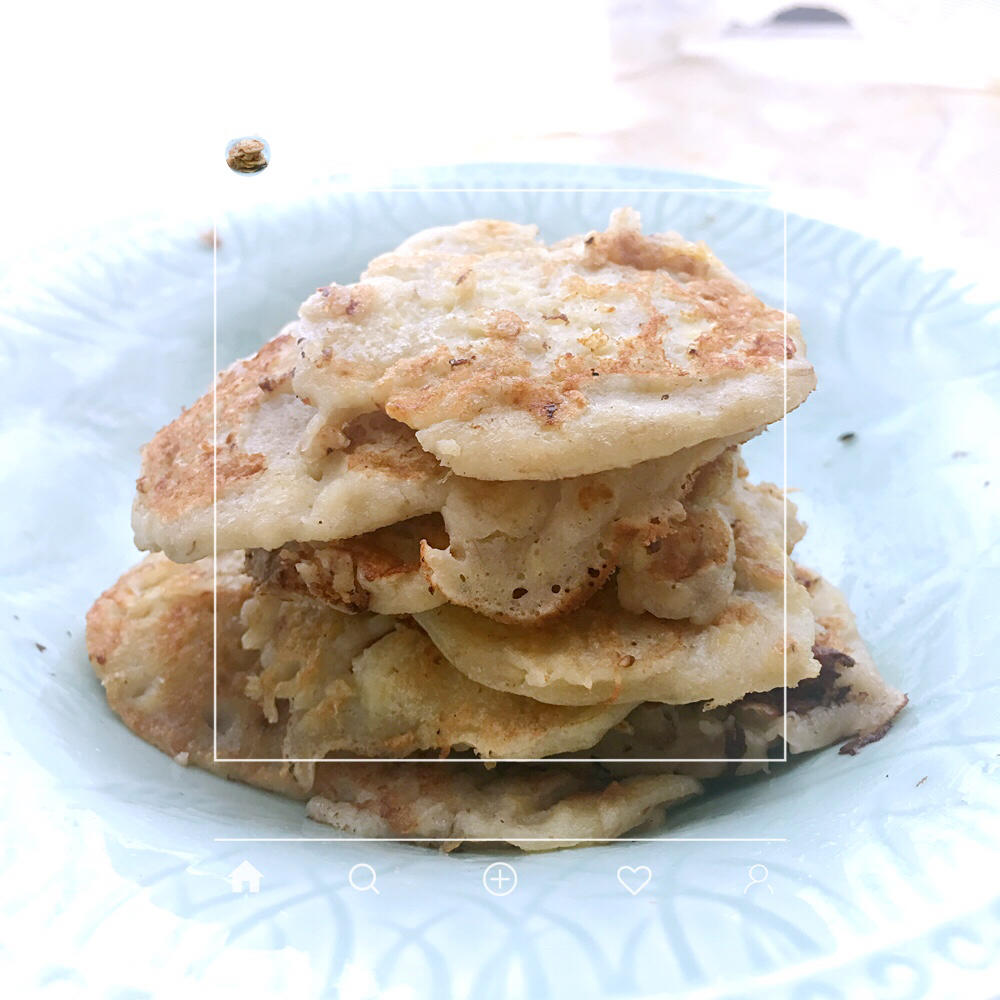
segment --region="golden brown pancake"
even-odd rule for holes
[[[307,446],[314,457],[347,444],[342,431],[359,415],[378,409],[415,430],[421,445],[459,475],[478,480],[559,479],[628,466],[715,438],[744,433],[783,417],[787,363],[787,410],[801,404],[816,382],[796,320],[764,305],[705,248],[670,234],[642,235],[637,213],[623,208],[613,214],[607,232],[580,235],[550,246],[538,241],[536,228],[484,219],[414,236],[396,251],[373,260],[357,285],[322,287],[301,306],[298,331],[305,338],[293,381],[294,390],[318,409],[307,433]]]
[[[467,749],[482,757],[534,758],[590,747],[635,706],[625,702],[599,706],[570,707],[550,705],[479,685],[454,669],[420,629],[405,620],[367,613],[348,615],[307,596],[278,597],[260,594],[243,605],[244,647],[259,650],[262,670],[250,678],[245,692],[260,704],[269,721],[278,722],[280,709],[288,706],[282,757],[303,759],[337,756],[402,757],[429,750],[440,756]]]
[[[718,462],[731,469],[736,451],[731,439],[709,441],[662,458],[641,463],[626,471],[618,470],[559,481],[494,483],[454,479],[442,512],[449,541],[448,548],[436,548],[430,543],[421,545],[421,561],[426,579],[448,602],[497,621],[513,624],[537,624],[581,607],[607,582],[631,547],[652,545],[673,524],[686,517],[685,502],[700,467]],[[643,575],[643,566],[633,565],[632,574]]]
[[[130,571],[96,602],[88,617],[88,646],[95,670],[104,683],[111,706],[135,732],[183,764],[192,764],[295,798],[309,798],[308,814],[350,833],[365,836],[441,838],[449,849],[468,837],[508,840],[530,851],[616,836],[640,824],[658,822],[666,804],[698,791],[692,778],[662,773],[664,767],[704,777],[751,773],[765,764],[703,764],[499,765],[487,771],[471,763],[325,763],[298,767],[296,780],[287,764],[214,762],[212,746],[212,582],[209,561],[180,566],[154,555]],[[853,736],[840,752],[850,753],[883,735],[907,699],[879,678],[841,594],[815,574],[800,568],[796,572],[810,594],[819,626],[815,650],[822,669],[788,691],[788,752],[799,753]],[[640,705],[586,755],[593,757],[723,757],[735,760],[780,755],[784,693],[779,688],[724,707]],[[261,667],[255,655],[241,647],[239,609],[251,588],[234,557],[219,565],[219,757],[280,758],[287,730],[287,713],[279,710],[275,723],[268,722],[259,704],[243,692]]]
[[[418,445],[411,430],[379,413],[364,414],[345,429],[346,444],[314,461],[307,461],[300,450],[301,438],[314,410],[291,392],[291,375],[299,354],[293,325],[250,358],[237,362],[219,376],[216,387],[217,438],[213,439],[213,393],[207,393],[173,422],[159,431],[144,449],[132,520],[138,548],[163,550],[175,561],[192,562],[213,552],[213,463],[217,464],[217,552],[256,547],[276,548],[288,541],[352,537],[407,518],[436,511],[444,504],[446,471]]]
[[[712,573],[709,564],[718,560],[708,536],[719,515],[705,512],[732,483],[738,459],[735,445],[716,440],[641,464],[625,473],[616,471],[556,482],[485,483],[451,477],[442,514],[411,519],[358,537],[326,543],[290,543],[276,551],[251,550],[247,569],[270,593],[307,593],[341,610],[410,615],[452,602],[495,620],[514,624],[538,622],[581,606],[601,588],[622,562],[618,586],[630,610],[649,610],[666,617],[711,621],[732,591],[731,528],[722,524],[731,544],[722,555],[721,572]],[[679,535],[687,541],[683,565],[669,555],[680,547]]]
[[[87,639],[92,665],[105,687],[110,705],[134,732],[175,759],[307,802],[309,815],[352,835],[406,838],[441,838],[446,850],[471,837],[511,843],[530,851],[614,838],[640,826],[661,821],[666,807],[698,792],[701,786],[691,777],[659,774],[613,779],[599,766],[498,765],[487,770],[482,763],[322,763],[295,778],[288,764],[215,762],[212,743],[212,576],[210,560],[180,566],[154,554],[132,569],[99,598],[87,616]],[[218,599],[219,757],[280,757],[286,725],[268,722],[260,706],[244,693],[248,679],[261,668],[256,653],[242,649],[239,610],[251,591],[251,579],[241,573],[242,558],[234,556],[220,560]]]
[[[760,760],[811,751],[851,738],[840,751],[853,754],[860,747],[881,738],[907,702],[906,696],[885,682],[878,672],[842,593],[812,571],[796,565],[796,577],[809,594],[817,629],[812,652],[819,668],[815,676],[805,678],[786,692],[781,687],[748,695],[733,704],[713,708],[701,703],[680,706],[648,703],[639,706],[595,746],[581,755],[599,759],[630,757],[638,758],[725,759],[733,763],[678,763],[674,770],[704,779],[725,774],[745,775],[768,767]],[[659,771],[662,765],[616,764],[607,765],[616,775]],[[787,702],[787,730],[784,713]]]
[[[733,586],[720,613],[708,625],[625,612],[613,587],[607,587],[580,609],[534,626],[502,624],[453,605],[444,605],[414,616],[455,668],[481,684],[555,704],[572,705],[598,704],[619,699],[680,704],[698,701],[727,704],[752,691],[765,691],[783,683],[786,655],[788,683],[794,685],[820,669],[810,652],[816,630],[807,590],[796,580],[782,543],[783,497],[773,485],[752,486],[739,476],[723,506],[734,537]],[[787,572],[787,633],[784,610]]]

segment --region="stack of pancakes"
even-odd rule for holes
[[[309,816],[366,836],[504,840],[529,849],[610,838],[658,819],[666,806],[701,791],[700,779],[756,771],[768,761],[854,736],[849,751],[883,733],[906,699],[880,680],[840,593],[789,558],[804,530],[779,489],[750,483],[739,446],[803,401],[815,382],[796,320],[764,305],[705,248],[672,234],[644,236],[634,211],[614,212],[608,229],[545,246],[534,228],[487,219],[420,233],[371,263],[357,285],[322,287],[302,305],[299,317],[252,357],[222,372],[214,389],[156,435],[144,450],[133,521],[139,547],[156,551],[97,601],[87,621],[91,657],[113,707],[138,734],[177,758],[307,800]]]

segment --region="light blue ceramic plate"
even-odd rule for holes
[[[4,529],[0,565],[4,830],[0,954],[9,994],[144,996],[212,995],[471,998],[624,996],[970,997],[994,991],[1000,955],[998,869],[1000,745],[1000,546],[1000,328],[952,279],[849,232],[792,215],[787,228],[789,306],[802,319],[820,388],[788,421],[789,479],[810,529],[801,556],[845,588],[882,670],[912,698],[889,737],[853,758],[822,752],[677,811],[669,833],[692,838],[782,837],[781,843],[710,842],[624,843],[526,858],[508,854],[521,878],[513,895],[495,899],[480,884],[488,854],[446,855],[399,844],[219,844],[214,837],[329,833],[303,820],[301,806],[179,766],[135,738],[110,714],[83,652],[83,615],[94,597],[134,560],[128,516],[140,444],[208,386],[211,373],[212,260],[194,225],[106,237],[30,280],[9,280],[4,292],[0,442]],[[351,280],[369,258],[419,228],[484,215],[538,222],[548,238],[602,225],[614,205],[634,203],[650,229],[674,228],[707,242],[767,298],[781,304],[782,213],[758,195],[699,193],[581,193],[567,188],[713,187],[706,180],[644,171],[523,166],[440,170],[422,179],[448,192],[359,195],[322,191],[223,220],[219,256],[219,361],[225,363],[271,336],[311,288],[330,279]],[[781,433],[772,430],[752,446],[753,475],[781,479]],[[245,857],[263,876],[259,894],[233,894],[226,876]],[[346,873],[358,861],[377,868],[380,895],[352,891]],[[615,880],[618,867],[649,866],[651,883],[633,898]],[[768,867],[767,884],[743,891],[754,864]],[[476,192],[482,188],[551,188],[547,193]]]

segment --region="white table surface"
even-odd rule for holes
[[[139,218],[210,217],[217,208],[299,187],[324,174],[350,172],[361,184],[382,183],[393,167],[475,161],[556,161],[669,167],[772,188],[777,203],[861,231],[994,288],[1000,201],[992,195],[1000,144],[1000,88],[991,63],[973,43],[978,33],[950,14],[950,30],[967,32],[926,56],[936,28],[891,34],[869,13],[865,34],[842,29],[777,31],[719,29],[775,5],[764,0],[742,5],[674,3],[614,0],[511,0],[503,5],[295,3],[280,7],[262,3],[172,4],[168,9],[121,3],[19,5],[0,39],[0,83],[7,98],[0,113],[6,142],[1,199],[0,268],[16,270],[42,248],[74,248],[92,231]],[[233,175],[223,164],[225,141],[250,132],[264,135],[272,145],[272,167],[251,179]]]

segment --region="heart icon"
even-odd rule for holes
[[[618,869],[617,877],[622,886],[633,896],[637,895],[651,881],[652,875],[651,869],[646,866],[622,866]]]

